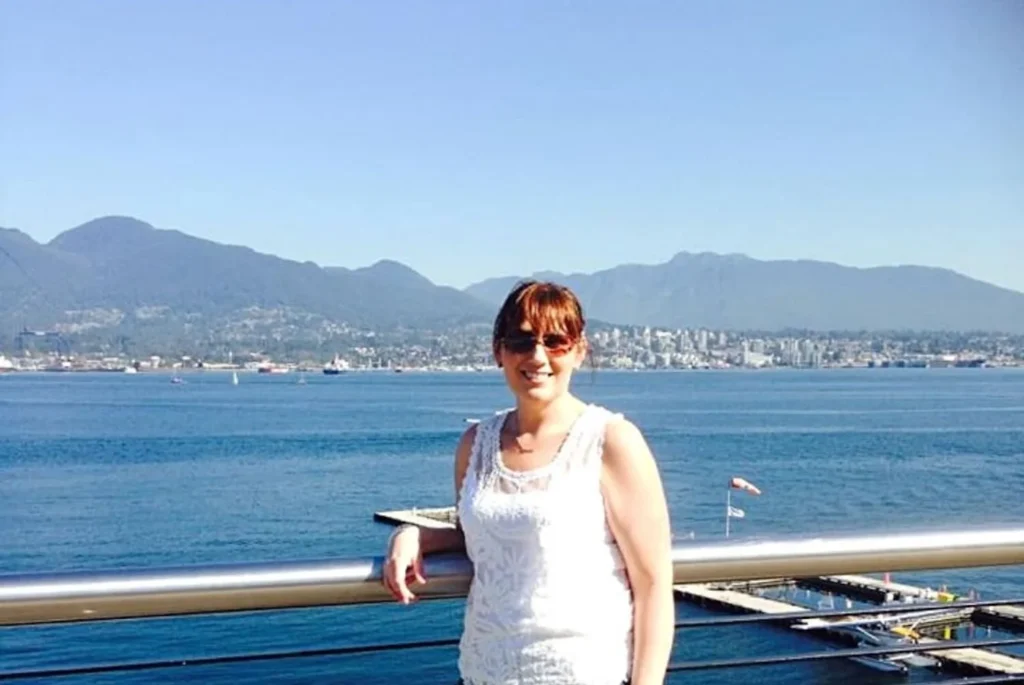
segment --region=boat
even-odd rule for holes
[[[4,373],[16,371],[14,365],[9,359],[2,355],[0,355],[0,373]]]
[[[922,610],[888,615],[872,615],[839,620],[819,619],[806,619],[790,627],[802,631],[821,630],[843,636],[854,641],[858,646],[871,647],[903,646],[917,643],[918,634],[915,628],[921,625],[932,625],[967,620],[973,610],[969,608],[950,607],[949,609]],[[938,659],[919,653],[902,653],[882,656],[856,656],[849,659],[865,666],[884,672],[906,674],[910,667],[936,668],[939,664]]]
[[[238,385],[239,383],[239,379],[237,373],[238,372],[233,372],[232,375],[232,381],[231,381],[233,385]]]
[[[933,657],[916,653],[903,653],[876,657],[852,657],[853,660],[880,671],[889,672],[907,673],[910,667],[936,668],[940,662]],[[883,633],[859,627],[852,630],[858,641],[858,646],[882,647],[897,646],[903,646],[915,643],[914,639],[909,637]]]
[[[348,362],[336,354],[332,361],[324,365],[323,370],[323,375],[338,375],[346,372],[349,370],[350,366]]]
[[[263,374],[284,374],[290,371],[289,367],[278,366],[268,362],[261,364],[257,367],[257,372]]]

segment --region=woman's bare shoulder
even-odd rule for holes
[[[630,420],[619,414],[615,414],[606,422],[604,437],[604,454],[605,458],[619,459],[627,457],[638,449],[647,450],[646,440],[638,426]]]

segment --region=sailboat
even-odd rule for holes
[[[232,384],[234,385],[238,385],[239,383],[237,372],[233,372],[232,375]]]

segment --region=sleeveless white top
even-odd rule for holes
[[[500,432],[510,409],[479,422],[462,488],[458,512],[474,574],[467,602],[459,661],[460,674],[466,685],[619,685],[629,678],[632,660],[632,596],[622,556],[608,526],[600,481],[605,428],[613,413],[589,404],[576,420],[550,464],[523,473],[506,468],[501,459]]]

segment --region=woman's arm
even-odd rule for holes
[[[663,684],[673,643],[675,613],[672,584],[671,537],[669,518],[664,491],[654,458],[644,438],[635,425],[625,420],[614,420],[607,426],[604,446],[602,482],[610,527],[625,560],[634,597],[634,658],[631,679],[632,685]]]
[[[454,529],[446,528],[436,529],[420,529],[420,542],[422,553],[427,554],[447,552],[461,552],[465,550],[465,541],[461,526],[456,517],[456,524]],[[457,513],[459,504],[462,486],[468,467],[478,425],[474,424],[467,429],[461,437],[456,449],[453,474],[455,510]]]
[[[457,522],[455,528],[424,528],[411,524],[402,525],[392,534],[383,571],[383,583],[400,602],[409,603],[417,599],[408,587],[410,583],[422,584],[426,582],[422,566],[423,556],[427,554],[463,551],[465,547],[464,535]],[[465,431],[456,449],[454,469],[455,503],[457,512],[462,484],[465,477],[476,432],[476,424]]]

